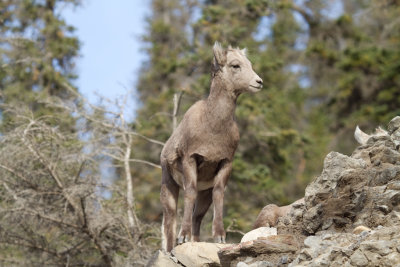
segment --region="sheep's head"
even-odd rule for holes
[[[235,49],[230,47],[226,50],[222,48],[220,44],[216,42],[213,48],[214,55],[213,68],[213,75],[216,76],[217,75],[221,77],[223,81],[227,86],[228,90],[231,90],[237,95],[244,92],[256,92],[260,91],[263,85],[262,79],[253,71],[251,62],[247,58],[246,53],[246,49]]]

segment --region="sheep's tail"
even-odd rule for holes
[[[354,136],[356,140],[359,144],[364,145],[366,144],[368,140],[371,136],[367,134],[360,130],[359,126],[357,125],[354,135]]]

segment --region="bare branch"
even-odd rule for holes
[[[151,166],[157,168],[161,169],[161,166],[157,164],[144,160],[136,159],[130,159],[130,162],[133,162],[146,164]]]
[[[35,186],[25,177],[13,169],[6,166],[0,163],[0,168],[1,168],[11,173],[28,184],[32,187],[37,187]]]
[[[177,116],[179,109],[181,101],[182,95],[183,95],[183,91],[178,92],[180,93],[175,93],[173,99],[174,108],[173,111],[173,130],[175,130],[177,126]]]
[[[163,146],[165,145],[165,143],[154,139],[149,138],[136,132],[131,132],[128,134],[131,134],[142,138],[152,143],[157,144]]]
[[[63,186],[58,176],[52,169],[50,166],[50,165],[44,158],[39,151],[34,149],[32,145],[26,137],[31,127],[35,122],[36,121],[31,121],[24,131],[22,138],[23,142],[27,147],[31,153],[37,157],[42,164],[48,171],[51,176],[56,182],[59,188],[63,189]]]
[[[14,193],[16,192],[14,192],[8,187],[6,183],[3,182],[3,185],[6,190],[13,196],[14,200],[18,200],[18,198],[16,194]]]

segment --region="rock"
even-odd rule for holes
[[[274,227],[260,227],[258,228],[253,230],[245,234],[241,240],[241,243],[254,240],[260,237],[269,237],[267,236],[277,235],[277,229]]]
[[[388,132],[389,134],[393,134],[396,130],[400,128],[400,116],[397,116],[391,120],[388,125]]]
[[[218,253],[220,260],[222,266],[231,266],[235,262],[239,262],[243,260],[240,260],[249,256],[256,257],[254,256],[261,257],[268,262],[271,262],[275,266],[281,261],[288,262],[292,261],[294,252],[298,250],[299,245],[295,237],[290,235],[274,235],[276,236],[261,237],[255,240],[254,240],[223,248]]]
[[[322,174],[307,186],[305,194],[305,211],[303,215],[303,226],[305,231],[312,235],[323,227],[326,229],[330,228],[333,221],[336,224],[333,226],[343,226],[352,222],[348,219],[351,214],[345,216],[340,212],[358,208],[362,205],[363,199],[363,193],[351,195],[352,199],[348,197],[342,198],[338,191],[340,189],[344,189],[350,182],[355,184],[359,181],[365,180],[365,171],[360,173],[366,166],[366,162],[361,159],[354,159],[336,152],[330,152],[327,156],[324,162],[324,168]],[[345,209],[339,209],[336,207],[348,207]],[[347,191],[342,194],[348,194]]]
[[[172,256],[160,250],[158,250],[150,260],[146,266],[147,267],[182,267],[178,263],[173,260]]]
[[[316,249],[319,247],[321,247],[322,241],[322,237],[320,236],[309,236],[304,240],[304,244],[306,248],[310,248],[315,250]]]
[[[354,224],[361,225],[371,228],[381,224],[390,226],[395,224],[397,209],[393,209],[400,204],[400,193],[399,189],[400,175],[400,166],[396,164],[400,161],[400,153],[394,149],[393,140],[388,136],[370,137],[376,142],[362,146],[350,157],[334,152],[329,153],[325,160],[322,174],[306,187],[305,207],[302,219],[302,227],[308,234],[314,234],[321,230],[340,231],[351,231]]]
[[[362,225],[357,227],[353,230],[353,234],[357,234],[357,235],[361,233],[367,231],[365,232],[370,232],[371,230],[371,229],[365,226]]]
[[[346,233],[323,233],[319,236],[311,236],[304,240],[305,249],[304,247],[289,266],[325,266],[328,262],[328,266],[346,266],[346,261],[353,266],[400,266],[400,254],[397,249],[400,249],[400,224],[393,227],[378,227],[371,231],[369,235],[357,235]],[[366,233],[364,230],[362,233]]]
[[[232,245],[230,244],[211,243],[203,242],[189,242],[175,247],[171,252],[177,259],[182,265],[189,267],[220,266],[220,261],[217,253],[221,249]]]
[[[400,253],[395,252],[391,252],[393,253],[389,254],[382,259],[383,263],[387,266],[399,266],[400,264]]]
[[[267,261],[258,261],[254,262],[250,264],[248,264],[244,262],[238,262],[236,266],[237,267],[273,267],[275,266],[271,263]]]
[[[360,249],[364,251],[370,251],[370,252],[378,254],[382,256],[386,256],[387,255],[393,251],[391,247],[393,245],[391,241],[385,240],[370,240],[372,241],[367,241],[363,242],[360,246]]]
[[[357,250],[350,258],[350,263],[355,266],[367,266],[368,264],[368,260],[364,254],[359,250]]]

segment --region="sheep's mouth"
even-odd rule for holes
[[[261,90],[263,86],[262,85],[256,86],[250,85],[250,89],[254,92],[257,92]]]

